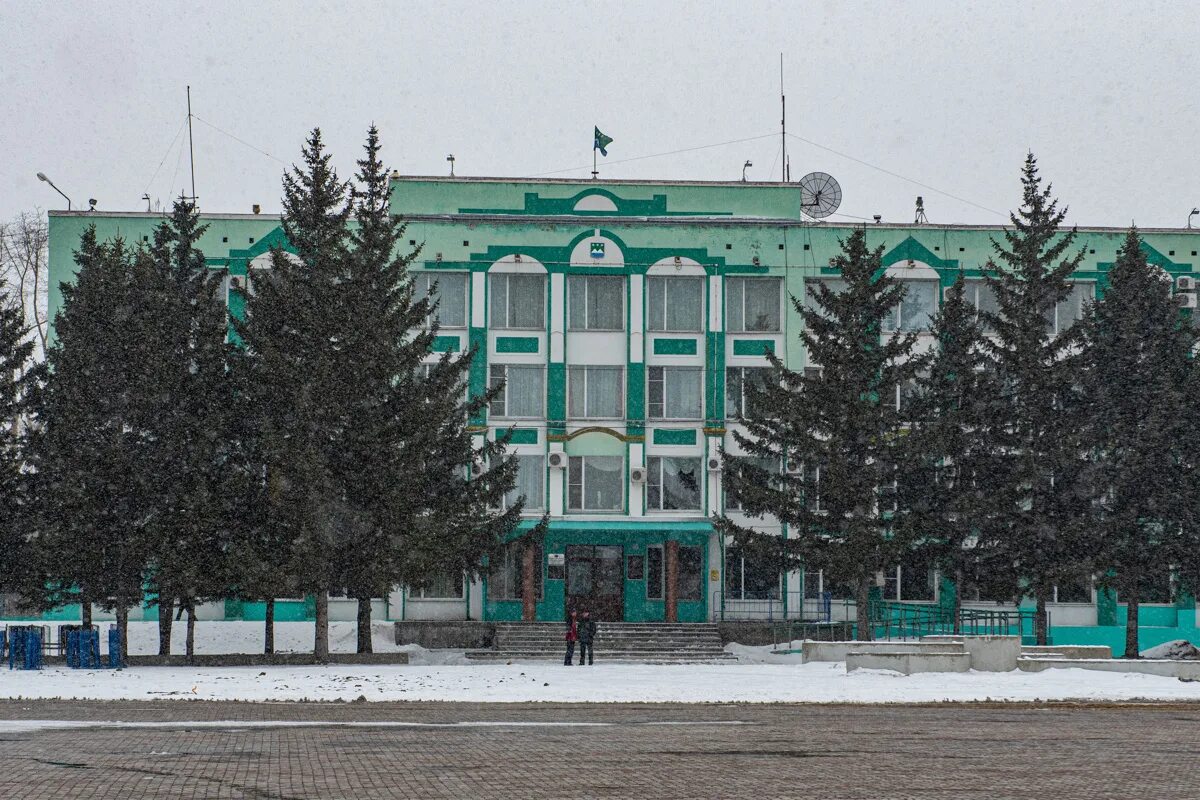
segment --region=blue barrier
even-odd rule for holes
[[[108,667],[114,669],[123,669],[125,666],[122,656],[122,644],[121,633],[118,626],[110,626],[108,633]],[[99,660],[98,631],[96,649],[97,660]]]
[[[40,670],[43,666],[43,639],[41,630],[33,627],[9,628],[8,658],[9,669],[28,670]]]

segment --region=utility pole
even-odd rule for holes
[[[780,53],[780,81],[781,103],[781,151],[782,155],[781,162],[781,181],[786,183],[788,170],[787,161],[786,138],[786,98],[784,92],[783,53]]]
[[[191,197],[193,208],[196,204],[196,192],[195,181],[193,137],[192,114],[190,96],[190,84],[187,87],[187,108],[189,143],[189,154],[191,177],[191,185],[192,193]]]

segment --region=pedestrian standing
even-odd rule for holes
[[[565,660],[564,665],[568,666],[572,665],[576,643],[579,638],[577,615],[576,611],[571,611],[568,618],[565,638],[567,645]]]
[[[586,610],[582,612],[582,618],[577,625],[580,648],[580,658],[579,665],[583,665],[586,657],[588,666],[593,663],[593,642],[598,630],[597,624],[590,616],[590,612]]]

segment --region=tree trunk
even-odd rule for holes
[[[328,630],[329,626],[328,611],[328,593],[323,589],[316,592],[315,601],[315,621],[314,660],[319,663],[327,663],[329,647],[328,642]]]
[[[90,629],[93,624],[92,605],[90,599],[86,597],[80,597],[81,611],[81,618],[82,624],[85,629]]]
[[[171,651],[172,622],[173,598],[160,594],[158,600],[158,624],[159,642],[158,655],[163,656],[170,655]]]
[[[264,654],[269,655],[274,654],[274,626],[275,604],[274,598],[266,599],[265,608],[264,649]]]
[[[955,588],[954,601],[952,610],[953,616],[953,632],[956,636],[962,633],[962,593],[961,588],[963,584],[962,575],[962,570],[958,569],[955,573]]]
[[[358,598],[357,613],[357,653],[372,653],[371,608],[371,598]]]
[[[1043,587],[1039,586],[1035,591],[1036,610],[1035,611],[1035,630],[1036,644],[1040,646],[1046,646],[1048,643],[1048,616],[1046,607],[1047,597],[1047,592]]]
[[[186,654],[189,659],[194,656],[195,630],[195,604],[193,600],[189,600],[186,607],[187,615],[186,648]]]
[[[535,565],[535,552],[532,542],[526,542],[522,552],[522,620],[528,622],[533,622],[536,618],[536,595],[535,590],[536,574],[535,570],[541,565]]]
[[[1139,642],[1139,607],[1140,601],[1135,583],[1134,587],[1130,588],[1125,591],[1127,606],[1127,621],[1125,633],[1125,646],[1124,659],[1136,659],[1140,657]]]
[[[856,640],[861,641],[872,641],[874,637],[871,623],[870,606],[870,594],[871,576],[865,575],[859,578],[857,590],[856,607]]]
[[[124,599],[120,599],[116,608],[116,618],[120,639],[120,659],[122,663],[126,663],[128,656],[128,633],[129,607]]]

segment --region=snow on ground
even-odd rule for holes
[[[1140,652],[1140,657],[1154,659],[1169,659],[1200,660],[1200,649],[1186,640],[1179,639],[1167,642]]]
[[[1155,676],[1063,669],[1040,672],[923,674],[905,677],[893,672],[860,670],[847,674],[843,663],[781,664],[745,663],[694,665],[597,664],[591,667],[532,663],[423,666],[378,666],[344,665],[294,667],[218,668],[144,667],[115,671],[73,671],[60,666],[35,672],[0,671],[0,698],[128,699],[188,699],[268,701],[320,700],[324,701],[383,700],[499,702],[675,702],[698,703],[750,702],[911,703],[947,701],[1126,700],[1200,701],[1200,684]]]

